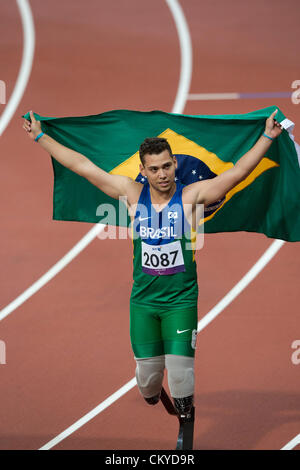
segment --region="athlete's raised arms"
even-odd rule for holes
[[[183,197],[185,203],[195,204],[195,203],[208,205],[221,199],[234,187],[246,178],[255,168],[264,156],[266,152],[272,144],[272,140],[280,135],[282,131],[281,125],[274,119],[277,110],[275,110],[266,121],[266,124],[264,133],[250,150],[239,159],[235,166],[212,179],[194,183],[184,188]]]
[[[129,204],[133,204],[137,201],[143,185],[128,177],[119,175],[113,175],[103,170],[96,165],[83,155],[62,145],[46,134],[44,134],[38,141],[42,147],[60,163],[67,168],[85,178],[109,196],[113,198],[117,199],[121,196],[127,196]],[[25,119],[23,127],[27,132],[30,139],[34,140],[41,132],[41,126],[40,122],[36,120],[32,111],[30,111],[31,122]]]
[[[202,204],[209,205],[221,199],[234,187],[242,181],[251,173],[261,160],[270,146],[273,139],[277,137],[283,131],[280,125],[274,118],[277,110],[275,110],[266,121],[265,132],[251,149],[239,159],[235,166],[212,179],[194,183],[185,187],[183,191],[183,204]],[[126,176],[112,175],[101,169],[83,155],[62,145],[46,134],[39,138],[40,145],[61,164],[76,173],[85,178],[109,196],[113,198],[117,199],[121,196],[126,196],[128,204],[132,205],[136,204],[139,198],[143,185]],[[35,119],[32,111],[30,111],[31,122],[25,119],[23,127],[27,132],[29,137],[33,140],[41,133],[41,123]]]

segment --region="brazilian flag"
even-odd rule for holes
[[[225,198],[212,204],[204,211],[204,233],[245,231],[262,233],[269,237],[290,241],[300,241],[300,151],[292,136],[293,123],[287,119],[279,109],[273,106],[249,113],[237,115],[180,115],[159,111],[143,112],[127,110],[115,110],[96,115],[58,118],[40,116],[35,114],[36,119],[41,121],[43,131],[62,144],[84,155],[102,169],[113,174],[125,175],[141,182],[145,182],[139,171],[139,146],[146,137],[162,136],[167,139],[178,162],[175,180],[188,184],[205,179],[214,177],[231,168],[255,143],[264,130],[266,120],[274,110],[278,109],[276,118],[284,127],[282,134],[274,141],[266,154],[254,171],[243,181],[226,194]],[[115,218],[112,223],[116,225],[129,225],[129,219],[120,208],[119,201],[110,198],[86,180],[64,167],[52,158],[54,177],[53,219],[57,220],[90,222],[95,223],[103,221],[99,215],[99,206],[105,204],[113,205],[115,209]],[[28,112],[24,117],[30,119]]]

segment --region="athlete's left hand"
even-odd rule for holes
[[[266,121],[265,134],[272,138],[275,138],[279,136],[282,132],[282,126],[276,121],[275,116],[278,110],[275,110],[269,117]]]

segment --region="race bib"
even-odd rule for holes
[[[163,245],[150,245],[142,241],[142,271],[148,274],[157,276],[158,275],[167,275],[185,271],[184,261],[182,251],[181,245],[179,240]]]

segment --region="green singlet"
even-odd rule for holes
[[[150,188],[147,182],[141,192],[133,225],[133,281],[133,286],[130,301],[130,331],[131,343],[136,358],[151,357],[164,354],[176,354],[194,357],[197,327],[197,311],[198,289],[196,264],[191,242],[191,228],[184,215],[182,201],[182,190],[184,186],[178,183],[175,193],[166,207],[160,212],[156,212],[151,203]]]

